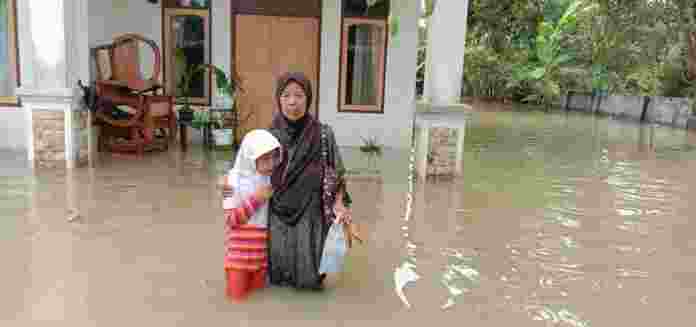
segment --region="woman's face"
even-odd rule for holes
[[[302,87],[297,82],[290,82],[283,91],[280,96],[280,104],[283,115],[288,119],[292,121],[296,121],[302,118],[306,114],[307,108],[307,97]]]

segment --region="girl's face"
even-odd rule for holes
[[[277,148],[276,150],[266,153],[262,155],[256,159],[256,167],[257,173],[263,176],[271,176],[273,172],[274,167],[279,163],[280,159],[280,152]]]
[[[307,98],[303,88],[297,82],[290,82],[283,91],[280,96],[280,104],[282,112],[286,118],[292,121],[296,121],[302,118],[306,114],[307,108]]]

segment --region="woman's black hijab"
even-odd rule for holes
[[[310,199],[312,190],[321,190],[322,170],[320,159],[321,144],[320,131],[320,124],[309,112],[313,98],[311,83],[302,72],[290,72],[279,77],[275,92],[277,108],[273,120],[271,130],[283,145],[283,160],[279,167],[273,171],[272,180],[274,194],[270,209],[278,214],[277,216],[286,224],[293,225],[303,216],[303,210]],[[294,121],[289,120],[282,112],[280,104],[280,96],[291,82],[297,83],[305,92],[307,105],[305,114],[301,119]],[[292,147],[292,151],[287,150]]]

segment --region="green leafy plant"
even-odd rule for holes
[[[178,48],[175,55],[177,69],[184,71],[178,84],[177,83],[178,98],[184,100],[183,110],[190,110],[190,101],[191,83],[194,77],[205,72],[210,72],[215,76],[217,88],[225,95],[233,97],[239,92],[243,92],[241,85],[241,78],[234,73],[229,77],[223,70],[216,66],[211,64],[188,65],[185,54],[181,48]]]
[[[626,76],[626,79],[630,93],[633,94],[637,93],[643,95],[656,95],[661,88],[661,82],[659,76],[661,69],[660,65],[652,64],[654,65],[644,65],[640,66],[634,71],[630,73]]]
[[[208,112],[205,112],[197,111],[193,113],[193,119],[191,123],[193,128],[200,128],[204,126],[210,122],[210,117]]]
[[[184,72],[181,77],[177,86],[177,98],[182,100],[183,104],[179,111],[182,112],[192,112],[190,99],[191,91],[191,83],[194,77],[205,72],[209,72],[214,75],[218,91],[223,95],[235,98],[239,93],[243,93],[242,80],[240,76],[233,71],[229,76],[220,68],[211,64],[203,64],[187,66],[187,62],[185,54],[182,49],[177,49],[175,57],[177,70]],[[222,117],[214,117],[192,122],[193,126],[203,126],[203,124],[210,124],[214,128],[222,128],[224,124]],[[254,112],[250,111],[245,117],[238,117],[238,123],[243,123],[253,116]],[[232,110],[236,110],[237,104],[235,100]]]
[[[382,147],[378,142],[376,137],[367,138],[361,137],[363,141],[363,145],[361,147],[360,145],[360,150],[365,153],[379,155],[383,154],[382,153]]]
[[[537,25],[537,34],[533,44],[530,61],[516,65],[513,70],[513,79],[509,86],[527,85],[531,87],[532,93],[525,97],[521,102],[533,102],[547,106],[558,101],[561,95],[560,76],[561,68],[574,60],[574,56],[564,50],[561,43],[563,34],[576,28],[578,11],[589,10],[593,6],[587,6],[584,1],[577,0],[570,3],[560,18],[556,22],[542,21]]]
[[[492,97],[503,96],[507,91],[506,85],[512,73],[512,68],[510,63],[501,55],[495,52],[492,48],[481,45],[473,45],[465,49],[464,72],[464,81],[467,88],[467,95],[478,97],[483,96]]]

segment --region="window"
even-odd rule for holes
[[[16,0],[0,0],[0,105],[17,105],[18,101],[15,95],[15,91],[18,86],[19,79],[16,23]]]
[[[189,76],[185,76],[194,66],[211,64],[211,38],[210,5],[209,0],[165,0],[163,4],[163,31],[165,83],[167,94],[186,97],[191,104],[204,105],[210,105],[211,89],[211,74],[207,72],[200,72]],[[186,84],[181,84],[184,79],[190,81]]]
[[[359,1],[349,1],[344,1],[341,43],[341,65],[339,101],[339,112],[358,112],[383,113],[385,63],[387,39],[387,18],[388,8],[380,8],[376,11],[369,9]]]

